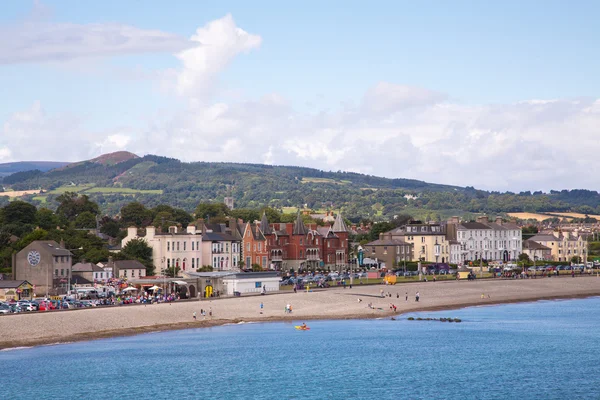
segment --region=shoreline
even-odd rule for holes
[[[12,349],[37,347],[42,346],[67,344],[77,342],[106,339],[116,337],[125,337],[165,331],[204,328],[208,328],[230,324],[234,325],[241,322],[264,323],[323,320],[342,320],[388,318],[418,312],[435,312],[483,306],[493,306],[505,304],[526,303],[541,301],[570,300],[596,297],[600,296],[600,287],[597,292],[589,293],[582,293],[547,295],[495,300],[485,299],[478,301],[473,300],[461,303],[432,305],[416,307],[409,310],[401,310],[397,312],[386,310],[380,313],[373,314],[355,313],[339,315],[305,315],[283,316],[223,318],[217,318],[213,319],[139,326],[79,333],[60,337],[45,337],[17,340],[0,341],[0,350],[4,351]]]

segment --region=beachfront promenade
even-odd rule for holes
[[[243,321],[264,321],[384,317],[390,315],[390,303],[396,305],[398,314],[409,311],[449,309],[467,306],[557,298],[600,296],[600,278],[593,276],[567,277],[521,280],[505,280],[501,279],[468,281],[447,281],[410,283],[393,285],[354,285],[353,289],[333,288],[311,292],[284,292],[262,296],[254,296],[161,304],[96,308],[68,311],[9,315],[0,317],[0,348],[83,340],[161,330],[198,327]],[[291,304],[293,314],[284,314],[285,304]],[[206,320],[200,314],[201,309],[207,310]],[[416,292],[421,293],[419,302],[414,301]],[[193,311],[197,312],[198,320],[193,322]],[[381,289],[387,297],[381,298]],[[212,309],[212,319],[207,313]],[[408,292],[408,301],[404,300]],[[262,315],[260,306],[263,302]],[[367,307],[370,302],[373,308]]]

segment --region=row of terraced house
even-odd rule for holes
[[[153,262],[158,271],[174,267],[186,271],[196,271],[203,266],[210,266],[216,271],[244,269],[257,265],[264,269],[299,269],[309,267],[336,268],[346,265],[348,258],[348,242],[349,231],[340,214],[338,214],[333,224],[328,226],[317,226],[317,224],[304,224],[300,214],[294,223],[270,223],[264,213],[261,221],[249,222],[229,218],[228,223],[213,224],[200,220],[183,230],[175,226],[169,227],[168,232],[162,232],[151,226],[141,229],[130,227],[127,235],[120,244],[124,246],[132,239],[143,238],[153,250]]]

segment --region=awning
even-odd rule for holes
[[[172,281],[172,283],[179,285],[187,285],[188,283],[184,281]]]

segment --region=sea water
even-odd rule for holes
[[[311,331],[297,331],[293,326],[305,321],[290,323],[255,323],[165,332],[0,352],[0,363],[3,371],[0,380],[0,399],[304,399],[308,398],[329,399],[600,399],[600,298],[540,302],[468,308],[459,310],[415,313],[399,316],[397,320],[383,319],[331,321],[307,321]],[[408,316],[428,318],[460,318],[463,322],[409,321]]]

